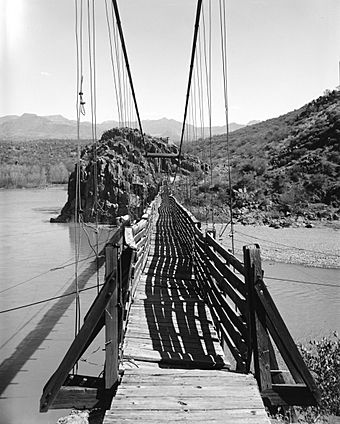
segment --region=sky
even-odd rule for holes
[[[229,121],[244,124],[252,120],[263,120],[281,115],[302,105],[339,85],[340,37],[340,0],[227,0],[227,36]],[[0,116],[13,114],[34,113],[41,115],[60,114],[70,119],[76,119],[76,70],[75,9],[73,0],[0,0]],[[164,117],[181,121],[183,116],[196,8],[196,0],[118,0],[141,119],[158,119]],[[104,0],[96,0],[96,37],[97,121],[117,119],[106,21]],[[212,119],[213,125],[225,125],[225,118],[222,94],[222,78],[218,21],[218,0],[211,0],[213,9],[212,18],[213,23],[212,38],[213,52]],[[89,71],[84,58],[84,97],[89,105]],[[205,9],[209,0],[203,0]],[[84,53],[88,49],[84,42]]]

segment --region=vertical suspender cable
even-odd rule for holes
[[[222,62],[223,68],[224,97],[225,107],[225,111],[227,144],[227,164],[228,168],[229,190],[229,205],[230,215],[231,231],[230,235],[232,244],[232,251],[234,254],[234,236],[233,219],[232,196],[231,171],[230,157],[229,138],[229,127],[228,104],[228,93],[227,70],[227,33],[226,26],[227,28],[226,17],[226,9],[225,0],[219,0],[220,19],[221,41]]]
[[[181,137],[180,141],[179,156],[181,155],[182,146],[185,128],[188,106],[190,94],[192,76],[195,57],[196,47],[198,34],[199,24],[202,6],[202,0],[198,0],[197,5],[194,32],[193,40],[191,57],[189,73],[188,84],[187,89],[185,106],[183,122],[182,127]]]
[[[76,103],[77,125],[77,162],[75,180],[75,190],[76,194],[75,201],[74,217],[75,249],[75,330],[75,337],[80,330],[80,303],[78,279],[78,267],[80,251],[80,243],[79,216],[81,207],[80,184],[80,122],[81,114],[84,114],[84,105],[82,88],[83,84],[83,68],[82,27],[83,13],[82,0],[80,0],[80,9],[78,13],[78,0],[75,0],[75,30],[77,73],[76,79],[77,89]],[[72,371],[76,373],[78,369],[77,363]]]
[[[95,0],[92,0],[92,60],[93,67],[92,70],[92,90],[93,92],[91,96],[93,99],[92,105],[93,104],[92,112],[93,120],[92,119],[94,142],[94,174],[93,178],[94,184],[94,200],[95,226],[96,247],[95,251],[96,257],[96,272],[97,288],[97,292],[99,292],[100,281],[99,278],[99,245],[98,204],[98,176],[97,151],[98,147],[97,132],[97,121],[96,108],[97,104],[96,87],[96,37],[95,14]],[[90,14],[90,8],[88,13]],[[90,43],[90,37],[89,39],[89,45]]]
[[[192,75],[193,73],[193,68],[195,57],[196,47],[198,34],[200,17],[201,13],[202,5],[202,0],[198,0],[197,2],[196,17],[195,21],[193,41],[192,48],[190,66],[189,71],[189,75],[187,89],[185,105],[184,115],[182,127],[180,143],[179,152],[179,161],[178,159],[175,175],[173,182],[174,183],[176,178],[181,154],[186,122],[190,92]]]
[[[209,40],[208,38],[209,44],[208,57],[209,75],[208,84],[209,88],[208,92],[209,98],[209,106],[210,104],[209,111],[209,151],[210,173],[210,186],[214,185],[213,184],[213,175],[212,152],[212,13],[211,0],[209,0],[209,16],[208,14],[209,22]],[[213,231],[215,235],[214,211],[213,204],[213,194],[210,190],[210,200],[211,216],[213,227]]]
[[[205,16],[204,9],[202,14],[203,28],[203,38],[204,48],[203,50],[204,56],[205,76],[206,90],[208,109],[208,115],[209,137],[209,156],[210,178],[210,185],[212,185],[212,154],[211,150],[212,144],[212,109],[211,86],[211,1],[209,0],[209,9],[208,18],[209,24],[208,43],[209,47],[207,53],[207,44]],[[212,203],[212,194],[213,193],[209,192],[210,202],[210,208],[213,212]],[[207,211],[206,218],[206,225],[208,225],[209,211]],[[214,220],[212,215],[212,221]]]
[[[120,59],[119,46],[117,41],[118,37],[117,24],[115,24],[114,11],[113,5],[111,1],[111,10],[112,20],[114,39],[115,53],[116,57],[117,69],[118,82],[119,94],[120,108],[121,112],[120,119],[120,127],[124,126],[123,125],[123,106],[122,93],[122,89],[121,84],[122,86],[121,77],[121,63]]]
[[[110,49],[110,54],[113,76],[115,93],[117,106],[118,117],[118,121],[120,121],[121,112],[120,111],[120,103],[117,85],[117,80],[115,67],[114,62],[113,54],[113,50],[112,35],[110,22],[108,9],[107,0],[105,0],[105,8],[106,18],[108,30],[109,43]],[[112,30],[114,29],[113,27]]]
[[[143,130],[138,108],[135,92],[132,79],[129,63],[127,52],[125,44],[124,36],[121,23],[118,7],[117,0],[112,0],[112,2],[114,9],[117,24],[123,52],[125,63],[131,90],[135,108],[136,113],[140,131],[142,139],[144,140]]]

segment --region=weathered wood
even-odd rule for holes
[[[229,282],[211,262],[206,258],[205,264],[209,270],[214,279],[218,282],[220,288],[223,292],[226,295],[233,301],[235,305],[241,312],[244,316],[247,312],[247,308],[245,299],[241,298],[240,296],[230,284]]]
[[[268,317],[268,327],[271,331],[272,338],[277,345],[282,356],[290,370],[294,379],[298,383],[304,383],[309,389],[313,395],[317,403],[320,400],[321,396],[312,376],[302,358],[293,339],[292,338],[263,281],[261,277],[255,288],[257,296],[265,311]]]
[[[237,277],[229,267],[225,264],[224,264],[220,258],[216,256],[209,246],[208,245],[205,251],[205,252],[210,261],[211,261],[223,276],[225,277],[229,284],[233,286],[238,292],[244,296],[245,296],[246,292],[246,288],[244,282]]]
[[[239,272],[243,275],[244,275],[244,267],[243,263],[239,260],[231,253],[224,248],[221,244],[208,234],[206,236],[206,240],[209,246],[210,246],[220,255],[232,266]]]
[[[226,332],[233,340],[235,344],[240,352],[244,352],[247,350],[246,346],[246,340],[247,334],[240,333],[235,325],[235,322],[240,323],[237,319],[238,318],[230,308],[226,302],[223,302],[223,306],[219,301],[215,292],[210,285],[210,290],[208,293],[208,297],[210,301],[211,307],[215,310],[218,317],[219,321],[216,325],[223,325],[226,330]]]
[[[113,290],[113,279],[109,277],[97,296],[90,311],[79,332],[73,341],[65,356],[57,369],[45,386],[40,401],[40,412],[46,412],[53,401],[74,365],[79,359],[84,347],[92,336],[93,330],[97,325],[110,298]]]
[[[62,386],[59,391],[56,397],[50,407],[50,409],[68,409],[73,408],[80,409],[88,409],[93,408],[97,405],[99,401],[98,396],[98,389],[92,388],[83,387],[75,386]]]
[[[148,220],[146,219],[141,219],[140,221],[132,226],[133,233],[135,237],[139,234],[140,231],[145,228],[148,224]]]
[[[146,368],[126,369],[122,384],[118,389],[117,395],[113,400],[110,411],[105,414],[104,424],[116,422],[152,422],[156,423],[175,422],[203,422],[222,423],[226,422],[266,424],[270,422],[264,410],[254,378],[250,375],[243,375],[211,370],[160,369],[156,371]]]
[[[118,276],[118,246],[106,245],[106,276],[113,279],[112,291],[109,293],[110,299],[105,308],[105,388],[110,389],[118,380],[118,368],[119,336],[118,298],[120,290],[120,286]]]
[[[261,393],[262,398],[263,398],[266,405],[294,406],[316,406],[318,402],[315,396],[307,386],[303,384],[273,384],[271,389],[265,390]]]
[[[257,304],[255,296],[255,286],[260,278],[262,278],[262,267],[259,246],[244,246],[244,260],[246,272],[245,273],[249,303],[249,320],[251,327],[252,346],[254,353],[254,360],[255,376],[259,384],[261,392],[264,390],[271,389],[272,383],[270,368],[269,339],[266,321],[266,314],[262,307]]]

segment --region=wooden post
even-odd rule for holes
[[[118,380],[119,354],[119,346],[118,335],[119,331],[118,314],[118,301],[119,297],[118,288],[118,246],[110,244],[105,247],[106,263],[106,268],[105,270],[106,278],[110,277],[114,279],[113,290],[110,301],[109,301],[105,310],[105,388],[110,389]]]
[[[254,365],[255,375],[261,391],[272,388],[272,384],[270,368],[270,341],[267,326],[265,312],[261,304],[257,301],[255,287],[258,281],[262,281],[263,272],[261,264],[260,249],[258,245],[243,246],[245,271],[245,278],[247,289],[248,317],[249,333],[248,350],[247,367],[247,371],[250,372],[251,357],[252,351],[254,354]]]

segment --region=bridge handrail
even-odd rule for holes
[[[111,238],[104,248],[105,254],[105,280],[102,287],[86,315],[83,324],[57,369],[44,387],[40,402],[40,411],[45,412],[50,408],[66,408],[77,407],[82,408],[85,403],[89,409],[98,403],[97,390],[110,389],[118,383],[120,356],[124,334],[131,304],[141,271],[145,265],[150,246],[151,231],[154,220],[156,200],[149,207],[139,223],[129,226],[129,217],[122,217],[117,221],[120,225],[115,229]],[[105,327],[105,366],[103,378],[97,378],[78,376],[69,373],[77,362],[99,333],[103,326]],[[88,388],[86,384],[95,384]],[[73,394],[70,399],[70,388]],[[78,387],[76,381],[81,382]]]
[[[227,345],[236,362],[238,371],[245,372],[250,372],[253,363],[255,375],[265,404],[271,407],[275,405],[317,405],[320,400],[320,393],[291,336],[263,280],[263,273],[261,262],[259,246],[244,246],[244,264],[229,252],[208,233],[204,235],[201,231],[199,221],[172,196],[169,202],[174,206],[177,223],[182,232],[181,237],[192,255],[196,280],[201,294],[206,300],[209,306],[222,343]],[[291,375],[290,380],[285,377],[286,373],[278,371],[279,367],[276,358],[272,342],[274,342]],[[235,274],[233,267],[240,275]]]

